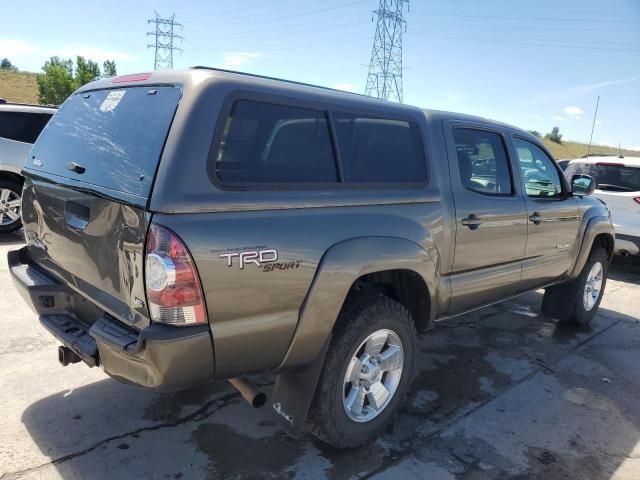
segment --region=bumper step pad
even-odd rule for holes
[[[76,353],[86,363],[92,367],[98,365],[98,351],[95,339],[89,333],[89,327],[71,315],[56,314],[50,315],[41,315],[40,321],[44,327],[62,343]]]

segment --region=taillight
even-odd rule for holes
[[[640,197],[634,197],[633,199],[636,203],[640,204]]]
[[[198,275],[193,261],[185,245],[175,233],[164,227],[152,223],[149,229],[146,248],[145,277],[146,292],[152,321],[176,325],[190,325],[206,323],[207,319],[204,300]]]

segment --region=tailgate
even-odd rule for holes
[[[127,324],[140,328],[149,324],[146,306],[143,272],[144,243],[151,216],[142,209],[91,194],[70,189],[63,186],[27,178],[23,193],[23,221],[30,259],[100,307]]]
[[[181,94],[180,89],[171,86],[133,87],[82,92],[69,98],[49,123],[37,141],[23,171],[26,177],[22,200],[22,214],[30,259],[85,297],[125,323],[140,328],[149,324],[143,277],[145,240],[150,220],[146,207],[157,168]]]

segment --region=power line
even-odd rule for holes
[[[483,42],[499,44],[528,46],[539,47],[565,48],[568,49],[581,49],[595,51],[604,51],[627,52],[635,53],[640,51],[639,49],[632,49],[614,48],[595,46],[565,45],[555,43],[535,43],[541,40],[535,40],[531,42],[527,41],[511,40],[500,40],[484,38],[477,38],[449,35],[445,35],[421,33],[413,33],[413,35],[450,39],[475,42]]]
[[[168,18],[161,18],[155,11],[155,19],[148,19],[148,24],[155,24],[155,32],[147,32],[147,36],[155,36],[155,43],[147,45],[147,48],[152,48],[155,50],[154,59],[154,70],[169,68],[173,68],[173,51],[183,52],[181,48],[174,46],[174,40],[177,39],[183,40],[183,37],[175,33],[175,28],[179,26],[182,30],[182,25],[174,21],[175,14]]]
[[[559,17],[529,17],[507,16],[481,15],[472,15],[462,14],[444,13],[420,12],[419,15],[437,16],[454,17],[478,19],[511,20],[531,22],[545,21],[556,22],[599,23],[611,23],[634,24],[640,23],[640,20],[608,20],[600,18],[596,19],[563,18]]]
[[[405,3],[409,5],[409,0],[380,0],[379,8],[373,12],[378,16],[365,91],[365,95],[372,96],[387,100],[395,100],[401,104],[403,100],[402,71],[402,35],[406,27],[406,21],[403,16]]]

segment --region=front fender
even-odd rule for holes
[[[570,275],[571,279],[577,278],[580,274],[586,263],[596,237],[601,234],[607,235],[612,246],[614,245],[615,237],[613,224],[606,210],[600,210],[589,216],[585,215],[581,227],[581,237],[580,248],[575,261],[574,267]]]
[[[302,306],[298,324],[288,350],[278,370],[296,370],[313,363],[321,352],[332,331],[333,327],[349,291],[356,280],[366,274],[396,269],[413,271],[422,277],[428,289],[431,306],[436,305],[435,298],[438,287],[438,262],[431,257],[438,255],[436,249],[429,245],[426,250],[416,243],[403,238],[389,237],[364,237],[347,240],[336,244],[327,250],[320,263],[306,298]],[[431,307],[430,320],[434,318],[436,309]]]

